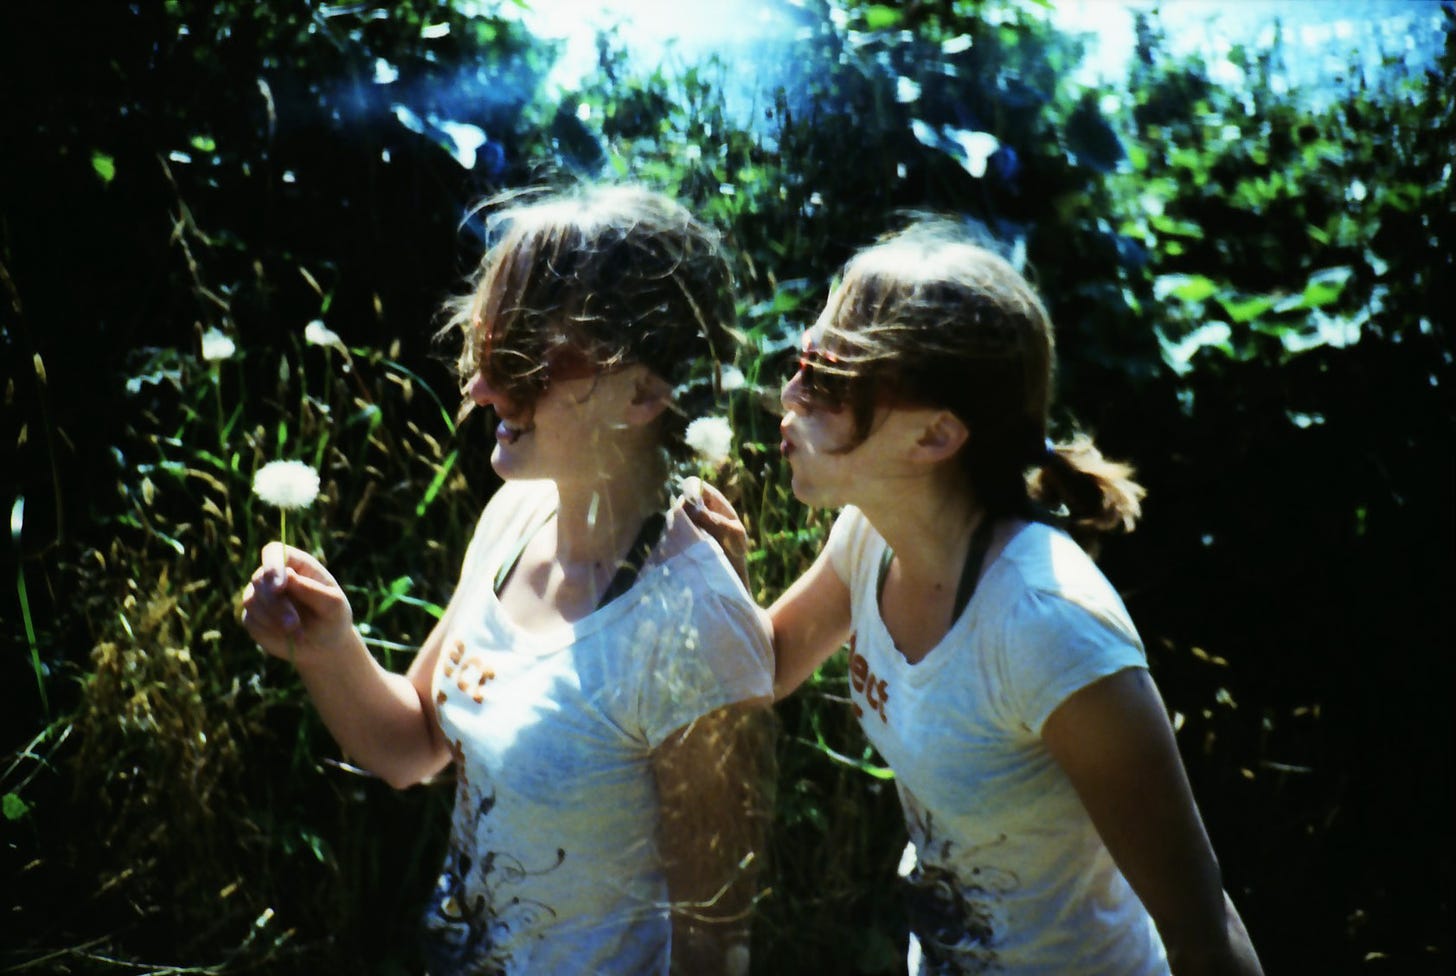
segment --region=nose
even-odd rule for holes
[[[501,391],[493,387],[482,371],[477,370],[466,385],[465,393],[476,405],[482,407],[498,405],[503,402],[504,397]]]
[[[805,399],[802,380],[803,374],[801,369],[794,373],[783,386],[780,395],[780,403],[786,413],[796,407],[802,406]]]

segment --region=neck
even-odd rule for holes
[[[863,513],[892,549],[904,579],[912,585],[932,586],[958,580],[972,534],[986,516],[966,481],[955,472],[942,471],[934,475],[898,485],[882,499],[857,503]]]
[[[617,470],[596,480],[580,481],[558,481],[557,555],[563,562],[590,563],[615,561],[630,544],[649,515],[664,508],[667,502],[666,466],[655,448],[632,463],[619,466]]]

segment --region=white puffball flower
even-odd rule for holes
[[[203,359],[208,362],[216,362],[232,358],[236,352],[236,345],[230,337],[216,328],[210,328],[203,333],[201,340],[201,354]]]
[[[722,417],[702,417],[691,422],[686,429],[685,440],[705,462],[717,465],[726,461],[732,449],[733,431],[727,419]]]
[[[723,393],[732,392],[743,388],[746,384],[746,378],[740,369],[732,365],[727,365],[722,368],[720,376],[720,386]]]
[[[312,345],[324,347],[335,347],[341,350],[346,350],[344,344],[339,335],[325,325],[322,320],[315,319],[307,324],[304,331],[304,337],[306,342]]]
[[[253,491],[262,500],[281,509],[296,509],[306,507],[316,499],[320,488],[320,477],[316,470],[308,464],[298,461],[274,461],[266,464],[255,473],[253,481]]]

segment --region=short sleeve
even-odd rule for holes
[[[1028,591],[1009,609],[999,644],[999,667],[1008,719],[1039,736],[1048,717],[1072,694],[1104,677],[1131,667],[1146,668],[1146,657],[1139,638],[1124,614],[1086,606],[1059,594],[1042,591]]]
[[[501,549],[521,540],[521,536],[534,524],[555,509],[554,486],[548,482],[508,481],[501,485],[491,497],[477,522],[461,566],[460,580],[464,581],[488,575],[498,561]]]
[[[854,573],[857,566],[862,565],[865,552],[874,534],[869,522],[858,509],[852,506],[846,506],[835,520],[826,543],[825,550],[831,565],[839,577],[849,588],[854,589]]]
[[[698,573],[680,570],[665,586],[656,587],[652,601],[634,613],[634,645],[650,645],[636,708],[636,722],[649,747],[656,748],[678,729],[719,708],[739,702],[771,698],[773,665],[771,636],[762,617],[747,596],[729,585],[737,580],[706,580]]]

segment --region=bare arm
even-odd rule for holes
[[[350,604],[336,581],[320,563],[302,550],[287,548],[285,569],[283,548],[274,543],[265,548],[263,562],[244,591],[243,624],[253,638],[271,655],[293,661],[313,702],[336,741],[349,756],[399,789],[414,784],[441,770],[451,757],[437,722],[428,684],[450,616],[449,612],[437,623],[406,676],[387,671],[370,654],[353,624]]]
[[[1192,795],[1164,707],[1149,675],[1138,667],[1108,676],[1076,692],[1054,711],[1043,727],[1042,740],[1070,779],[1112,857],[1154,919],[1168,951],[1171,968],[1177,976],[1262,976],[1262,968],[1240,917],[1223,890],[1219,868]]]
[[[673,733],[654,754],[653,765],[661,803],[660,844],[672,907],[672,972],[695,976],[742,976],[748,972],[750,921],[772,808],[773,761],[772,714],[766,700],[726,706]]]
[[[826,660],[848,640],[851,629],[850,591],[831,564],[826,552],[821,552],[809,569],[784,592],[768,611],[772,622],[775,656],[774,698],[782,699],[799,687]]]

